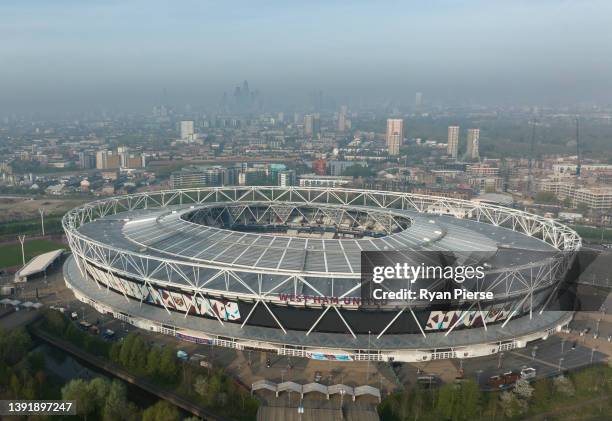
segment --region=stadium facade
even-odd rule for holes
[[[550,298],[569,269],[582,241],[574,231],[556,221],[517,210],[483,203],[407,193],[336,188],[270,187],[216,187],[140,193],[98,200],[73,209],[64,216],[63,225],[73,254],[64,266],[64,279],[79,300],[90,304],[100,311],[147,330],[172,335],[182,340],[241,349],[266,350],[284,355],[330,360],[425,361],[434,359],[476,357],[524,346],[530,341],[546,337],[571,321],[572,312],[546,311]],[[466,289],[495,292],[495,300],[475,300],[456,309],[433,307],[430,302],[370,302],[364,295],[361,273],[363,252],[396,253],[406,257],[441,251],[454,253],[460,260],[481,263],[486,269],[486,278],[463,285]]]

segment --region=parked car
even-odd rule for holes
[[[106,339],[111,339],[115,336],[115,332],[114,331],[110,329],[106,329],[103,333],[103,338]]]
[[[529,368],[523,368],[520,373],[521,380],[522,379],[527,380],[532,379],[536,377],[536,369],[531,367],[527,367]]]

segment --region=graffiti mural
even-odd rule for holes
[[[435,330],[445,330],[451,328],[463,316],[457,325],[457,328],[466,327],[482,327],[486,323],[495,323],[506,319],[510,313],[510,311],[500,307],[479,311],[480,310],[470,311],[431,311],[424,330],[430,331]],[[483,322],[484,315],[484,324]]]
[[[99,269],[93,266],[88,266],[88,274],[99,283],[117,292],[124,294],[129,297],[146,303],[164,307],[170,310],[199,315],[212,318],[217,318],[227,321],[237,321],[241,319],[238,303],[226,300],[220,300],[199,296],[195,296],[165,289],[146,285],[128,280],[120,278],[113,274]]]

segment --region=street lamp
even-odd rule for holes
[[[561,341],[561,354],[563,354],[564,350],[564,346],[565,340],[564,337]]]
[[[483,371],[482,369],[478,369],[476,372],[477,376],[477,384],[480,388],[480,375],[481,375]]]
[[[25,235],[20,235],[19,234],[18,239],[21,245],[22,259],[22,263],[24,267],[25,265],[25,256],[24,249]]]
[[[564,359],[562,356],[559,360],[559,362],[558,371],[561,372],[562,362]]]
[[[45,235],[44,221],[44,217],[45,209],[43,208],[39,208],[38,211],[40,215],[41,219],[42,236],[44,237]]]
[[[499,370],[502,366],[502,359],[504,355],[504,352],[500,352],[499,354],[498,363],[498,368]]]

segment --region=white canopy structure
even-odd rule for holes
[[[15,282],[26,282],[29,277],[45,271],[53,262],[61,256],[64,250],[62,249],[56,250],[41,254],[37,256],[32,259],[15,274]]]
[[[298,393],[303,398],[305,393],[316,392],[326,395],[327,400],[332,394],[350,395],[354,401],[356,397],[364,395],[370,395],[376,398],[380,401],[381,397],[380,390],[368,385],[359,386],[354,388],[348,385],[340,384],[326,386],[319,383],[311,383],[303,385],[289,381],[278,384],[266,379],[253,382],[251,389],[252,393],[258,390],[268,390],[274,392],[278,398],[280,392],[291,392]]]

